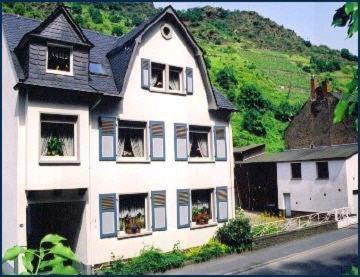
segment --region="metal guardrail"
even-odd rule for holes
[[[285,232],[302,229],[307,227],[320,225],[328,222],[335,221],[340,221],[348,219],[351,215],[351,207],[344,207],[327,211],[315,213],[307,215],[286,219],[277,221],[269,222],[253,225],[251,229],[253,237],[260,237],[265,235],[276,234],[280,233]]]

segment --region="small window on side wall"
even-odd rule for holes
[[[72,51],[71,47],[52,45],[48,45],[47,60],[47,72],[52,73],[68,74],[72,74]]]
[[[301,171],[301,163],[291,163],[291,173],[292,179],[300,179],[302,178]]]
[[[318,179],[329,179],[329,173],[328,162],[318,162],[316,163],[317,169],[317,173]]]
[[[76,144],[77,136],[76,128],[77,124],[77,116],[65,115],[41,114],[40,118],[41,122],[41,129],[40,150],[42,159],[61,159],[76,158],[77,148],[77,142]]]

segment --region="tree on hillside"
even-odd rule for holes
[[[347,91],[343,94],[343,98],[339,102],[336,107],[334,114],[334,123],[338,123],[343,121],[347,116],[354,118],[356,123],[356,130],[358,127],[358,76],[357,71],[352,81],[348,84]],[[336,27],[343,27],[347,25],[348,29],[348,37],[351,37],[358,32],[358,2],[348,2],[337,10],[334,16],[332,25]]]
[[[228,66],[225,66],[224,68],[219,71],[218,72],[216,76],[216,80],[219,84],[224,90],[228,90],[232,87],[237,85],[238,82],[236,78],[236,74],[233,68]]]

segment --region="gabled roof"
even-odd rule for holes
[[[124,93],[123,89],[132,63],[134,54],[141,40],[143,34],[157,22],[165,16],[170,16],[176,22],[179,29],[184,37],[190,44],[193,49],[205,86],[210,109],[217,110],[227,111],[231,112],[236,110],[230,101],[214,88],[211,85],[201,50],[192,36],[178,17],[174,9],[170,6],[164,9],[159,13],[145,21],[128,33],[121,37],[107,36],[91,30],[82,29],[74,23],[70,14],[64,6],[60,5],[44,22],[9,14],[3,14],[2,21],[5,34],[19,81],[23,80],[25,75],[17,56],[14,53],[17,46],[22,44],[33,35],[37,36],[50,24],[51,20],[57,18],[60,14],[64,16],[82,41],[84,46],[89,46],[90,56],[90,62],[101,63],[104,67],[108,74],[107,76],[89,74],[89,90],[103,94],[122,97]],[[58,83],[42,85],[53,87],[66,87],[67,84]],[[80,86],[77,90],[81,90]]]
[[[310,161],[346,159],[358,153],[358,143],[352,144],[346,144],[338,145],[324,146],[313,148],[296,149],[284,151],[279,153],[265,154],[248,159],[243,163],[259,163],[282,162]]]
[[[71,15],[65,6],[60,3],[53,12],[43,21],[34,29],[30,31],[24,35],[16,48],[20,48],[32,37],[43,37],[42,32],[46,30],[47,27],[60,17],[63,16],[70,26],[72,31],[76,34],[79,39],[77,43],[81,44],[85,46],[92,47],[94,46],[90,40],[86,37],[82,30],[74,21]],[[64,36],[60,39],[64,40],[69,39]],[[76,42],[75,40],[71,42]]]

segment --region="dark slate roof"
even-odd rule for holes
[[[236,153],[243,153],[253,149],[264,147],[265,147],[265,144],[253,144],[249,145],[240,147],[234,148],[233,152]]]
[[[313,148],[299,149],[295,149],[282,152],[279,153],[265,154],[248,159],[243,163],[258,163],[281,162],[309,161],[342,159],[346,159],[352,156],[358,152],[358,144],[343,144],[341,145],[324,146]]]
[[[84,87],[70,86],[69,89],[81,90],[104,93],[110,95],[119,96],[119,88],[122,88],[128,66],[135,44],[134,39],[143,32],[145,28],[151,24],[165,12],[167,8],[142,23],[131,31],[120,38],[111,36],[107,36],[91,30],[81,29],[82,33],[86,39],[94,45],[90,50],[90,62],[102,63],[109,76],[103,76],[90,74],[89,86]],[[29,33],[41,25],[41,21],[22,17],[17,15],[7,14],[2,13],[2,17],[3,27],[8,43],[16,72],[20,81],[23,80],[25,75],[17,58],[13,51],[19,43],[25,34]],[[229,100],[225,97],[217,90],[213,87],[213,92],[216,103],[219,110],[236,111],[236,109]],[[68,84],[56,83],[57,82],[41,83],[38,81],[27,79],[24,84],[30,84],[42,86],[49,86],[63,88],[67,88]],[[111,65],[117,65],[112,67]]]
[[[220,110],[226,110],[233,111],[237,111],[237,110],[231,102],[224,96],[214,87],[212,87],[216,102]]]
[[[89,91],[95,91],[95,90],[112,95],[118,95],[111,69],[110,64],[106,56],[106,55],[113,47],[118,38],[110,36],[103,35],[97,32],[85,29],[82,30],[84,34],[94,45],[94,47],[90,49],[90,62],[94,62],[103,64],[109,76],[99,76],[90,74],[89,86],[80,88],[73,87],[79,90],[85,89]],[[20,80],[24,78],[24,73],[16,56],[13,51],[25,34],[38,27],[41,23],[41,21],[27,18],[11,14],[2,14],[2,21],[4,30],[13,60],[15,69]],[[56,83],[48,84],[35,82],[29,80],[25,83],[36,85],[46,86],[47,85],[60,88],[66,88],[67,83]]]

